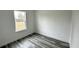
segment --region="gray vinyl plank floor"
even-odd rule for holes
[[[1,48],[68,48],[69,46],[69,44],[58,40],[56,40],[52,38],[53,39],[43,36],[44,35],[34,34],[32,35],[27,37],[23,39],[21,39],[6,45]]]

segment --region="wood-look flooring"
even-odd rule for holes
[[[61,41],[49,38],[42,35],[36,34],[32,34],[34,35],[31,35],[16,41],[6,45],[0,48],[69,48],[69,44]]]

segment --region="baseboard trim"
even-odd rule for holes
[[[1,46],[0,48],[4,47],[4,46],[9,44],[20,40],[33,35],[36,33],[30,33],[32,34],[28,34],[28,35],[23,37],[11,42]]]
[[[62,41],[54,38],[49,37],[45,35],[37,33],[33,33],[36,34],[41,35],[45,37],[50,38],[52,41],[52,39],[59,42],[62,42],[68,45],[68,48],[70,48],[70,44],[67,42]]]

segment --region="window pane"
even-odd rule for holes
[[[15,23],[15,30],[16,32],[21,31],[26,29],[26,12],[20,11],[14,11]]]

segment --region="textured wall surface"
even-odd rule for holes
[[[34,12],[35,11],[30,10],[25,12],[28,14],[26,15],[27,19],[26,22],[27,30],[24,30],[19,32],[15,32],[15,26],[14,15],[14,11],[12,10],[0,10],[0,46],[7,44],[7,43],[12,42],[16,40],[25,36],[34,32],[34,24],[33,26],[34,20],[34,14],[33,16]]]
[[[56,10],[49,10],[51,11],[47,10],[49,11],[45,10],[40,10],[42,11],[36,11],[36,29],[37,33],[38,33],[48,36],[52,38],[56,38],[57,39],[65,42],[69,42],[69,38],[70,40],[69,36],[70,38],[70,31],[71,21],[72,11],[64,10],[60,10],[54,11]]]

